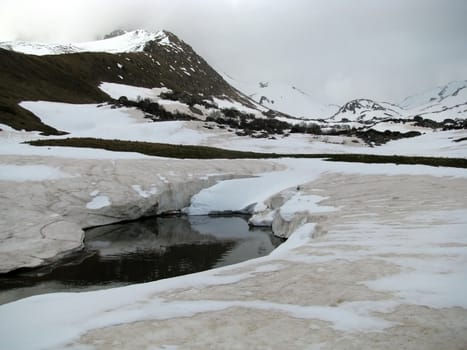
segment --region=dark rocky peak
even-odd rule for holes
[[[356,99],[347,103],[341,107],[337,113],[338,114],[342,113],[351,112],[355,114],[360,112],[363,110],[370,111],[385,110],[385,108],[379,104],[371,100],[367,99]]]
[[[113,38],[119,36],[120,36],[126,33],[127,32],[121,29],[117,29],[105,35],[104,36],[104,40],[107,39]]]

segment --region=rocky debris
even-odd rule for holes
[[[290,130],[292,126],[288,123],[272,118],[263,117],[262,118],[252,114],[241,112],[235,109],[221,109],[220,113],[208,116],[206,121],[228,126],[238,130],[237,133],[241,136],[254,136],[259,134],[264,135],[267,137],[272,134],[284,134],[285,130]]]
[[[447,118],[440,122],[432,121],[434,120],[424,118],[421,116],[415,116],[413,119],[415,127],[416,126],[433,129],[433,130],[437,129],[446,130],[454,130],[467,129],[467,119],[455,119]]]
[[[383,132],[372,129],[368,129],[370,130],[352,132],[351,135],[354,135],[362,140],[366,143],[371,146],[378,146],[388,142],[388,141],[414,137],[422,135],[417,131],[411,131],[404,133],[397,131],[393,131],[387,130]]]

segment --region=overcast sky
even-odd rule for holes
[[[88,41],[118,28],[130,29],[143,28],[150,30],[165,29],[172,31],[189,44],[215,67],[240,80],[274,80],[290,83],[305,90],[319,101],[341,104],[351,99],[362,97],[397,102],[407,95],[455,80],[467,80],[467,0],[39,0],[0,0],[0,41],[20,39],[55,42],[60,41]]]

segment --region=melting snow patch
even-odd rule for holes
[[[276,210],[271,210],[273,211],[267,211],[258,213],[251,217],[249,221],[249,224],[254,225],[252,226],[263,227],[261,226],[269,227],[272,225],[274,218],[276,214]],[[260,204],[259,204],[255,207],[255,211],[258,211],[258,206],[262,205]]]
[[[445,308],[456,307],[467,308],[467,299],[465,295],[467,288],[467,271],[461,271],[441,273],[416,271],[414,272],[404,273],[386,277],[373,281],[366,282],[365,285],[374,290],[395,292],[398,296],[407,302],[412,304],[421,305],[434,308]]]
[[[99,195],[99,196],[94,197],[90,202],[86,204],[86,208],[89,209],[95,210],[100,209],[104,207],[109,206],[111,203],[108,197],[103,195]]]

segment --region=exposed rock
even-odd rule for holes
[[[105,35],[104,38],[104,39],[108,39],[112,38],[125,34],[125,31],[121,29],[117,29]]]

